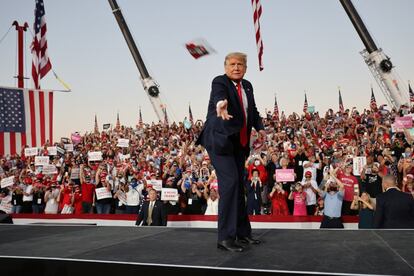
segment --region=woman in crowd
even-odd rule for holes
[[[272,205],[272,215],[277,216],[285,216],[289,215],[289,212],[287,204],[287,192],[283,189],[281,184],[277,183],[273,186],[272,190],[269,195]]]
[[[300,182],[297,182],[292,190],[289,195],[289,199],[294,201],[294,208],[293,215],[296,216],[305,216],[307,215],[306,202],[306,194],[303,190],[302,186]]]
[[[371,200],[370,195],[366,192],[362,192],[361,196],[355,195],[353,201],[351,205],[351,209],[354,210],[358,210],[359,212],[359,223],[358,225],[359,229],[372,229],[374,224],[373,225],[374,215],[374,209],[375,207]]]

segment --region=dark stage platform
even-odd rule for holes
[[[404,230],[389,231],[321,230],[254,230],[255,235],[265,242],[258,246],[248,246],[245,252],[239,253],[224,252],[216,248],[216,229],[178,228],[67,226],[33,225],[29,226],[9,225],[0,225],[0,267],[1,275],[92,275],[168,275],[213,275],[254,275],[274,273],[279,274],[289,273],[296,274],[337,274],[348,273],[353,274],[414,275],[414,231]]]

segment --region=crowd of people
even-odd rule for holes
[[[202,121],[191,123],[186,119],[185,123],[167,125],[163,123],[140,124],[133,128],[118,125],[112,129],[87,133],[75,140],[65,139],[53,144],[46,144],[33,155],[25,154],[25,149],[18,155],[0,157],[0,176],[3,184],[0,192],[1,210],[8,213],[38,213],[55,214],[59,213],[138,214],[143,203],[148,200],[150,194],[155,192],[164,205],[167,214],[200,214],[217,215],[220,196],[220,187],[206,151],[200,146],[195,146],[195,141],[202,127]],[[393,176],[399,189],[414,196],[414,170],[412,137],[409,128],[400,129],[394,125],[397,117],[412,116],[414,110],[403,108],[399,110],[387,110],[386,105],[376,109],[366,109],[360,112],[356,109],[334,112],[331,108],[324,114],[306,112],[302,114],[278,115],[268,112],[263,121],[268,140],[263,141],[257,133],[253,132],[250,158],[246,161],[245,188],[247,207],[249,215],[300,216],[325,216],[335,218],[345,215],[360,215],[360,227],[371,227],[376,203],[376,197],[383,192],[382,179],[387,176]],[[177,196],[175,200],[161,198],[161,191],[166,188],[176,189]],[[36,155],[49,157],[48,169],[36,164]],[[276,171],[291,173],[289,178],[281,182]],[[4,181],[13,176],[13,181]],[[120,139],[127,143],[120,145]],[[91,152],[96,153],[92,159]]]

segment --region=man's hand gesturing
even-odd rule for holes
[[[221,117],[224,120],[228,120],[232,118],[233,118],[233,116],[229,114],[227,110],[228,102],[227,100],[222,100],[217,103],[216,111],[217,113],[217,117]]]

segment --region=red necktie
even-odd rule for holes
[[[240,131],[240,142],[243,147],[245,147],[247,144],[248,139],[247,138],[247,134],[246,117],[245,110],[243,102],[243,95],[242,91],[241,84],[239,81],[237,84],[237,90],[243,114],[243,125]]]

